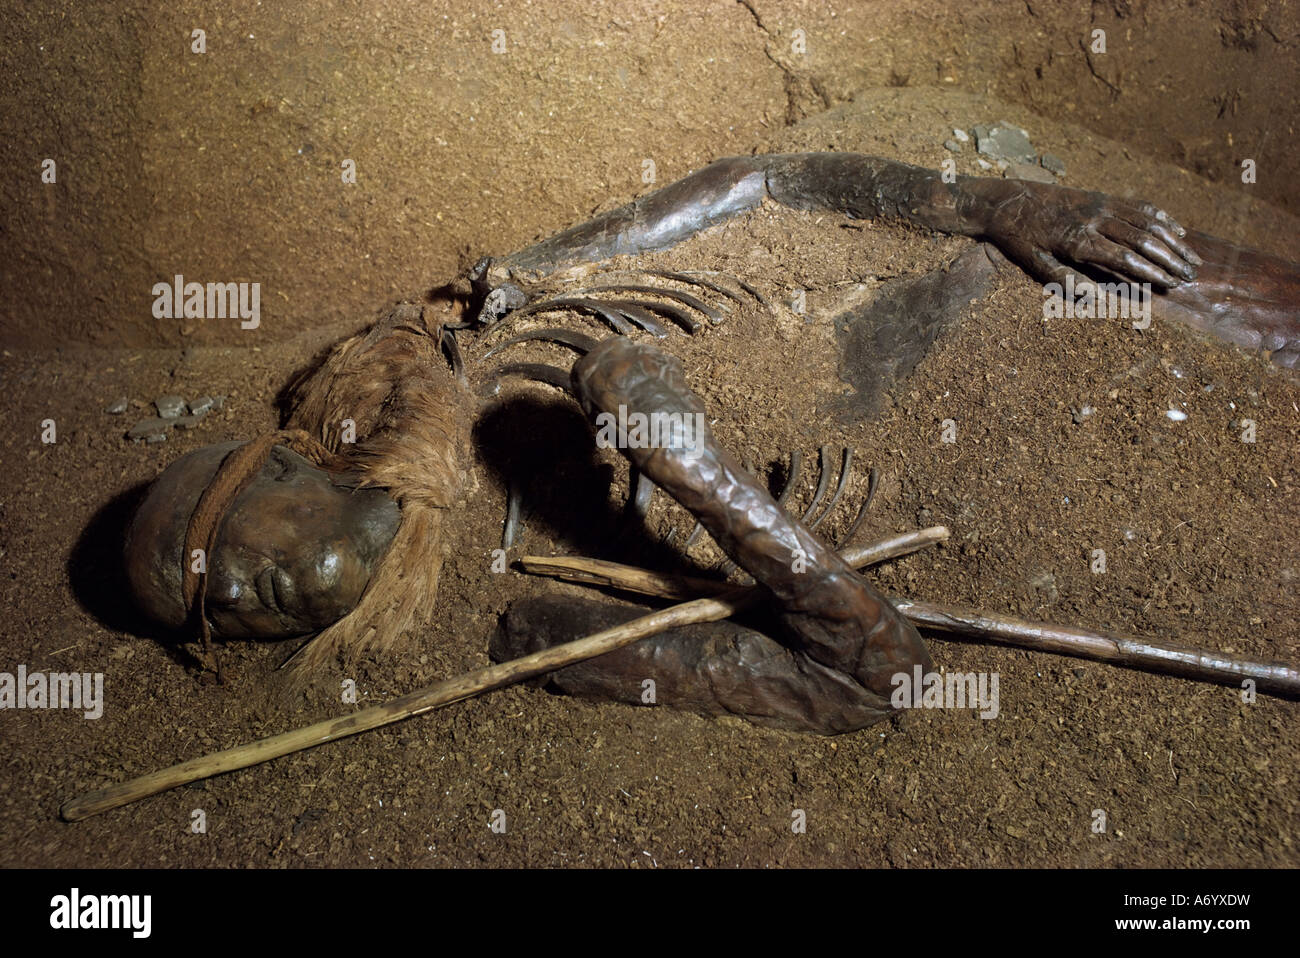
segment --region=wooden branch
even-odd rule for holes
[[[559,561],[557,568],[576,567],[579,572],[565,571],[583,581],[614,585],[623,581],[629,569],[637,574],[630,577],[646,588],[682,588],[691,583],[714,594],[667,608],[578,640],[449,679],[370,708],[177,764],[70,800],[59,811],[65,821],[74,822],[193,781],[256,765],[288,754],[388,725],[485,692],[513,684],[614,650],[669,629],[727,618],[759,599],[764,593],[755,587],[727,588],[725,584],[710,580],[663,576],[626,566],[592,560]],[[885,540],[854,551],[865,564],[927,546],[948,536],[944,527],[934,527]],[[607,569],[611,579],[602,583],[599,569]]]
[[[527,573],[657,597],[683,599],[711,595],[728,588],[728,584],[717,580],[661,573],[609,561],[579,557],[557,557],[525,556],[516,561],[516,566]],[[949,530],[943,526],[935,526],[902,534],[840,553],[843,559],[856,568],[872,565],[928,547],[948,538]]]
[[[1246,678],[1255,682],[1257,690],[1289,698],[1300,698],[1300,669],[1282,662],[1251,659],[1115,633],[1029,621],[1005,615],[991,614],[890,596],[894,606],[917,626],[942,631],[962,641],[983,641],[1104,662],[1156,673],[1240,687]]]
[[[1259,691],[1290,698],[1300,698],[1300,670],[1285,663],[1249,659],[1104,631],[1063,626],[890,596],[891,603],[916,626],[944,632],[960,641],[983,641],[1104,662],[1156,673],[1240,687],[1243,680],[1253,680]],[[592,583],[646,595],[677,598],[702,595],[719,588],[720,584],[709,580],[667,576],[616,563],[572,557],[561,559],[523,558],[518,563],[526,571],[572,581]],[[840,553],[851,566],[860,567],[897,556],[946,538],[949,531],[940,525]]]
[[[65,821],[73,822],[197,780],[262,763],[269,760],[386,725],[588,659],[673,628],[728,618],[760,595],[740,588],[711,597],[698,599],[661,610],[591,636],[449,679],[373,707],[177,764],[70,800],[59,811]]]
[[[707,598],[698,598],[642,617],[591,636],[449,679],[374,707],[191,760],[71,799],[59,812],[66,821],[77,821],[184,784],[265,762],[278,757],[394,723],[473,696],[583,661],[673,628],[727,618],[758,600],[765,592],[758,586],[732,588]],[[1285,664],[1245,660],[1214,653],[1107,633],[1034,622],[894,598],[897,609],[919,626],[942,630],[965,640],[988,641],[1091,659],[1195,679],[1235,684],[1246,678],[1256,680],[1258,690],[1300,698],[1300,672]],[[560,562],[549,560],[556,576],[657,595],[647,589],[700,587],[716,591],[724,585],[710,580],[661,575],[614,563],[571,559]],[[944,527],[934,527],[842,553],[847,562],[858,567],[909,552],[948,537]]]

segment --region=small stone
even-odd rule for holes
[[[991,127],[984,125],[974,127],[978,152],[994,159],[1004,159],[1011,162],[1036,163],[1036,155],[1025,131],[1003,121]]]
[[[166,432],[161,433],[156,433],[148,435],[145,439],[145,443],[157,443],[166,441],[168,437]]]
[[[961,151],[961,145],[954,140],[948,139],[943,144],[944,148],[951,152],[958,153]]]
[[[105,413],[116,415],[123,413],[129,408],[130,403],[128,397],[122,397],[115,400],[104,409]]]
[[[202,415],[216,408],[216,401],[213,397],[205,395],[197,398],[189,403],[188,407],[191,414],[196,415]]]
[[[175,395],[165,395],[157,399],[155,403],[159,416],[165,419],[173,419],[186,413],[187,404],[182,397]]]
[[[982,158],[978,158],[977,161],[979,165],[982,169],[987,170],[992,169],[992,164]]]
[[[199,424],[206,414],[199,413],[194,415],[180,416],[171,421],[176,428],[189,429]]]
[[[1051,153],[1045,153],[1040,157],[1040,161],[1041,166],[1058,176],[1064,176],[1066,169],[1064,161],[1059,157]]]
[[[127,439],[137,440],[160,441],[150,437],[161,434],[164,438],[175,420],[152,417],[138,421],[127,433]]]
[[[953,135],[955,139],[961,143],[969,142],[970,138],[966,131],[958,128],[953,128]]]
[[[1072,410],[1072,419],[1076,425],[1082,424],[1087,419],[1093,415],[1096,411],[1094,406],[1086,405]]]
[[[1056,182],[1055,177],[1047,170],[1034,164],[1019,162],[1012,162],[1007,167],[1004,173],[1005,178],[1018,179],[1052,184]]]

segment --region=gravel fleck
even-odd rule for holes
[[[1035,164],[1014,162],[1008,165],[1004,173],[1004,177],[1046,183],[1056,183],[1055,177],[1047,170]]]
[[[991,125],[980,125],[973,128],[978,152],[994,159],[1004,159],[1010,162],[1035,163],[1037,158],[1035,152],[1026,132],[1004,121]]]
[[[181,416],[171,420],[176,428],[187,429],[192,428],[200,423],[206,414],[203,413],[193,415]]]
[[[155,403],[159,416],[165,419],[173,419],[184,414],[188,406],[182,397],[175,395],[166,395],[158,398]]]
[[[1046,169],[1058,176],[1064,176],[1066,169],[1064,161],[1059,157],[1051,153],[1044,153],[1040,158],[1040,164]]]
[[[138,440],[161,441],[150,437],[161,435],[165,438],[166,434],[174,423],[173,419],[164,419],[160,417],[152,417],[138,421],[127,433],[127,439]]]

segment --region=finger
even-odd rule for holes
[[[1056,283],[1064,287],[1069,277],[1074,276],[1076,287],[1080,281],[1086,281],[1085,277],[1063,264],[1052,255],[1041,249],[1034,249],[1029,252],[1028,259],[1031,273],[1042,284]]]
[[[1139,211],[1161,223],[1168,225],[1172,230],[1180,236],[1186,236],[1186,230],[1164,211],[1153,204],[1145,202],[1140,202],[1135,205]]]
[[[1094,296],[1097,296],[1096,283],[1092,279],[1062,263],[1044,250],[1033,250],[1030,256],[1033,266],[1031,272],[1041,280],[1045,287],[1050,283],[1057,285],[1056,295],[1064,302],[1066,298],[1066,290],[1072,289],[1074,297],[1079,297],[1091,288]]]
[[[1202,265],[1204,261],[1196,252],[1188,242],[1176,235],[1173,231],[1163,224],[1156,222],[1147,227],[1147,231],[1158,238],[1171,248],[1175,253],[1194,267]]]
[[[1098,229],[1101,234],[1118,243],[1142,254],[1149,260],[1174,275],[1189,281],[1196,279],[1196,272],[1193,266],[1175,253],[1162,241],[1150,233],[1121,220],[1108,220]]]
[[[1095,240],[1080,258],[1080,262],[1093,263],[1109,268],[1130,280],[1135,279],[1151,283],[1163,289],[1176,287],[1181,281],[1132,250],[1119,245],[1113,241],[1098,234]]]
[[[1203,260],[1185,240],[1186,231],[1165,214],[1162,220],[1159,215],[1162,211],[1148,204],[1141,204],[1137,207],[1122,207],[1116,211],[1121,218],[1138,228],[1153,234],[1168,246],[1183,259],[1195,266],[1203,265]]]

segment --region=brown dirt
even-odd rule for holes
[[[787,734],[672,712],[573,701],[514,687],[404,724],[148,800],[72,827],[56,821],[58,804],[88,788],[341,712],[338,673],[294,696],[272,670],[289,648],[246,644],[227,650],[231,686],[202,685],[168,645],[141,637],[118,589],[115,530],[138,487],[184,451],[273,426],[273,400],[293,371],[384,303],[484,250],[499,251],[634,190],[551,153],[553,182],[582,181],[581,202],[560,185],[506,229],[498,199],[467,211],[462,253],[385,241],[354,227],[301,249],[388,250],[393,269],[344,293],[308,268],[288,310],[305,319],[257,347],[209,338],[183,350],[176,334],[158,348],[135,320],[101,316],[100,346],[12,346],[0,358],[8,405],[0,489],[1,669],[104,671],[109,706],[98,722],[57,711],[0,712],[8,750],[0,815],[4,865],[319,866],[427,865],[1296,866],[1296,705],[1264,697],[1247,706],[1236,691],[1027,652],[935,641],[935,660],[950,669],[1001,673],[1002,715],[985,723],[968,712],[927,712],[835,740]],[[1296,554],[1300,390],[1294,377],[1159,323],[1144,334],[1107,322],[1043,322],[1039,287],[1010,274],[945,337],[874,423],[839,423],[830,412],[842,388],[827,313],[848,287],[922,272],[948,261],[966,242],[767,208],[657,258],[665,263],[733,269],[772,291],[808,289],[810,317],[747,311],[696,338],[671,337],[728,446],[768,471],[791,449],[850,444],[884,479],[866,536],[942,521],[955,533],[949,545],[879,569],[872,578],[889,591],[1051,620],[1124,630],[1247,655],[1300,661]],[[365,705],[485,663],[487,636],[505,605],[524,594],[576,588],[487,571],[504,511],[499,472],[547,455],[550,467],[530,484],[527,551],[584,552],[669,567],[672,558],[620,523],[625,473],[615,458],[597,456],[573,406],[544,388],[519,386],[480,430],[475,492],[454,520],[440,602],[446,614],[416,649],[353,671]],[[779,132],[785,112],[770,113],[772,131],[711,128],[692,140],[666,128],[662,183],[703,157],[743,149],[854,148],[934,165],[949,127],[1008,118],[1069,164],[1068,184],[1155,199],[1185,223],[1299,260],[1296,221],[1284,212],[1090,131],[986,96],[934,86],[864,90],[854,103]],[[170,392],[230,394],[225,410],[162,446],[129,445],[119,437],[128,422],[99,411],[119,393],[143,399]],[[222,278],[245,278],[233,264],[262,254],[227,238],[218,242]],[[685,520],[662,500],[650,517],[654,533]],[[1246,415],[1260,423],[1257,443],[1241,444],[1231,421]],[[473,152],[509,171],[515,159],[491,153],[486,135]],[[56,420],[59,442],[42,446],[35,423]],[[939,422],[957,420],[958,444],[939,444]],[[1109,572],[1089,572],[1091,549],[1106,549]],[[808,834],[791,834],[794,808],[807,810]],[[507,812],[506,835],[488,830],[493,809]],[[847,500],[829,523],[833,535],[853,514]],[[195,808],[207,812],[207,834],[189,832]],[[1076,426],[1070,410],[1087,403],[1099,412]],[[314,313],[313,284],[337,303]],[[1096,808],[1109,816],[1105,835],[1090,830]],[[706,542],[690,555],[702,565],[717,557]],[[864,470],[848,490],[854,506],[864,491]],[[282,232],[257,240],[268,251],[287,240]],[[1182,424],[1163,416],[1175,404],[1190,415]],[[58,312],[43,298],[42,331]],[[723,44],[762,42],[723,32]],[[536,181],[506,187],[533,197]],[[197,276],[202,259],[178,257]],[[649,53],[640,63],[673,72]]]
[[[662,184],[867,89],[890,87],[986,93],[1046,117],[1057,116],[1221,183],[1230,207],[1252,195],[1300,212],[1300,156],[1292,148],[1300,73],[1296,9],[1284,0],[1190,3],[1186,0],[1037,2],[910,0],[841,4],[794,0],[701,4],[680,0],[467,4],[451,0],[293,5],[134,0],[104,4],[57,1],[42,7],[16,3],[0,22],[0,165],[15,172],[0,185],[6,219],[0,233],[0,274],[8,294],[0,320],[0,342],[38,347],[70,342],[112,346],[245,345],[249,336],[225,323],[153,318],[152,284],[180,273],[201,281],[259,281],[265,294],[258,346],[334,321],[355,323],[379,302],[411,294],[486,252],[501,253],[587,217],[596,206],[641,190],[642,160],[653,158]],[[1240,184],[1240,162],[1249,156],[1258,162],[1258,183]],[[1094,28],[1107,31],[1106,55],[1085,50]],[[341,183],[342,160],[357,161],[357,185]],[[39,182],[40,163],[58,163],[57,184]],[[190,52],[193,29],[206,30],[207,53]],[[493,30],[505,30],[505,53],[490,53]]]

